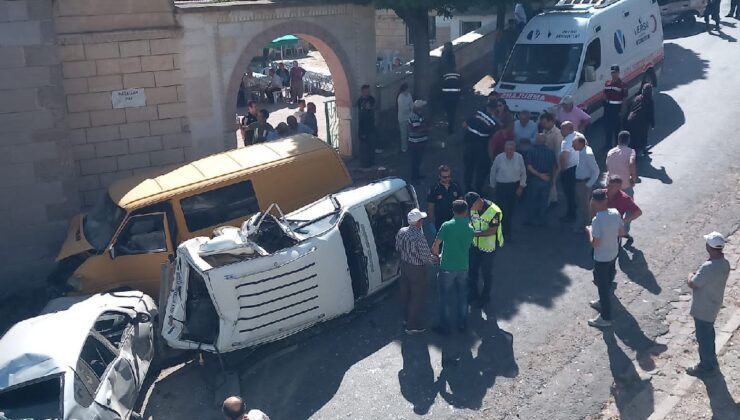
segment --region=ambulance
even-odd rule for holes
[[[495,88],[514,113],[527,109],[536,116],[545,111],[554,111],[565,95],[572,95],[576,104],[590,114],[594,120],[603,116],[603,90],[605,82],[610,78],[610,66],[619,65],[622,79],[629,88],[629,96],[636,95],[643,82],[657,83],[664,57],[663,38],[660,10],[657,0],[560,0],[555,6],[531,19],[523,29],[508,60],[503,73]]]

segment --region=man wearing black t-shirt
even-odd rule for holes
[[[433,220],[437,232],[443,223],[453,218],[452,202],[463,197],[462,192],[457,183],[452,180],[451,169],[446,165],[441,165],[438,169],[439,179],[437,183],[430,187],[427,198],[428,217]]]
[[[358,130],[360,145],[360,152],[361,166],[366,169],[374,164],[374,150],[373,146],[375,133],[375,99],[370,93],[370,85],[363,85],[361,88],[361,96],[357,102],[359,118],[359,130]]]

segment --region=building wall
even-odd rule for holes
[[[396,52],[401,61],[405,63],[413,59],[413,45],[408,45],[407,40],[407,32],[406,25],[401,18],[397,16],[393,10],[387,9],[383,9],[375,11],[376,53],[377,57],[383,58],[387,54],[391,54],[391,58],[396,56]],[[430,49],[437,48],[452,39],[449,26],[441,26],[437,25],[435,38],[430,44]]]
[[[2,266],[0,296],[9,293],[42,276],[48,269],[66,228],[68,218],[78,208],[78,193],[74,183],[75,169],[70,152],[70,138],[66,129],[65,104],[62,79],[62,64],[56,48],[57,41],[52,0],[2,0],[0,4],[0,263]]]

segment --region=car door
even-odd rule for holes
[[[112,266],[110,271],[116,278],[116,288],[127,288],[139,290],[153,296],[158,296],[161,264],[167,262],[170,255],[173,255],[173,248],[167,215],[163,212],[141,214],[130,216],[121,229],[108,250]]]
[[[121,357],[126,359],[132,367],[135,375],[137,388],[142,384],[154,354],[153,334],[152,321],[138,322],[135,318],[135,312],[130,313],[112,310],[101,314],[94,325],[94,329],[108,340],[119,352]]]
[[[600,38],[596,37],[587,44],[586,50],[579,78],[579,87],[574,96],[577,104],[587,103],[586,109],[583,109],[590,114],[602,104],[602,94],[606,75],[604,70],[602,44]],[[586,76],[587,72],[586,67],[593,67],[594,80],[587,80]]]
[[[138,388],[134,371],[131,364],[111,342],[98,332],[92,329],[83,346],[78,360],[75,372],[80,381],[79,386],[85,386],[85,392],[94,395],[93,400],[96,406],[110,414],[109,418],[116,419],[125,419],[129,417],[136,401]],[[75,394],[84,394],[76,391]]]

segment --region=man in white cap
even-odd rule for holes
[[[724,256],[723,251],[725,240],[721,234],[715,231],[704,236],[709,257],[700,267],[696,273],[690,273],[688,277],[688,286],[694,291],[690,313],[695,322],[695,331],[700,360],[698,364],[686,369],[686,373],[692,376],[704,376],[716,373],[719,369],[715,347],[715,336],[714,323],[722,304],[726,284],[730,271],[730,264]]]
[[[423,221],[428,215],[415,207],[408,213],[407,218],[409,226],[401,228],[397,234],[395,246],[400,255],[401,261],[400,294],[401,309],[406,334],[420,333],[425,331],[420,319],[424,311],[426,302],[428,282],[426,265],[435,263],[436,259],[432,254],[422,229]]]
[[[585,133],[586,128],[592,118],[582,109],[574,105],[574,98],[570,95],[566,95],[562,100],[560,105],[557,119],[561,122],[567,121],[571,121],[574,125],[575,130],[581,133]]]
[[[422,100],[415,100],[413,103],[413,108],[408,121],[409,126],[408,135],[408,141],[411,163],[411,181],[417,181],[423,178],[420,173],[420,167],[426,145],[428,132],[428,127],[423,117],[422,109],[427,103]]]

